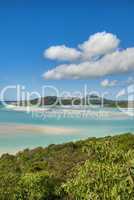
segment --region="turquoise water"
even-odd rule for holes
[[[15,152],[21,150],[25,148],[33,148],[39,146],[45,146],[51,144],[63,143],[69,141],[73,141],[81,139],[84,139],[88,137],[100,137],[108,135],[114,135],[119,133],[130,132],[134,132],[134,119],[129,117],[121,118],[116,118],[112,117],[111,119],[107,118],[102,119],[89,117],[88,118],[72,117],[66,117],[68,118],[61,117],[59,120],[55,117],[49,117],[43,120],[42,118],[36,117],[33,118],[31,114],[27,114],[26,112],[10,111],[4,109],[0,109],[0,153]],[[51,127],[63,127],[66,129],[72,129],[76,130],[76,133],[62,134],[58,135],[54,133],[44,132],[44,134],[38,132],[33,134],[32,131],[28,131],[24,130],[20,131],[16,130],[14,124],[30,125],[37,125]],[[10,127],[11,123],[15,129],[12,128],[10,131]],[[4,123],[4,132],[2,127],[1,128]],[[112,111],[115,112],[115,110]]]

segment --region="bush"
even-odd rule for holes
[[[69,199],[84,200],[134,200],[134,151],[132,150],[127,153],[123,155],[123,163],[115,163],[110,161],[112,160],[108,160],[103,162],[97,162],[95,161],[93,162],[89,160],[81,167],[77,169],[72,179],[67,181],[68,182],[62,185],[62,186],[65,192]],[[117,156],[118,158],[118,154],[115,154],[115,158]]]
[[[51,145],[46,148],[38,148],[31,150],[27,149],[13,156],[8,154],[1,156],[0,161],[0,200],[134,200],[134,135],[130,134],[119,135],[119,136],[100,138],[90,138],[84,141],[72,142],[60,145]]]
[[[17,187],[16,194],[16,200],[43,200],[48,199],[46,200],[53,199],[55,195],[55,193],[56,181],[46,173],[42,172],[43,173],[30,173],[23,176],[20,180]]]

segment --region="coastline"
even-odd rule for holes
[[[57,118],[64,117],[72,117],[91,118],[108,119],[112,118],[111,119],[115,118],[116,119],[120,119],[133,118],[134,116],[134,109],[118,108],[109,108],[105,107],[103,108],[99,107],[95,107],[83,106],[85,107],[77,106],[58,106],[54,107],[50,106],[44,107],[37,107],[33,106],[29,107],[21,106],[10,105],[4,108],[4,109],[8,111],[23,112],[27,113],[28,114],[33,114],[33,116],[37,114],[38,115],[39,113],[41,117],[48,117],[57,116]]]
[[[0,123],[0,134],[3,134],[9,132],[9,134],[22,133],[27,133],[25,132],[32,133],[40,133],[50,135],[62,135],[60,134],[64,135],[73,134],[79,133],[79,130],[74,128],[65,128],[61,126],[51,126],[41,125],[25,124],[9,123]]]

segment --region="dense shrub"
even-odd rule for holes
[[[119,135],[119,136],[100,138],[90,138],[84,141],[72,142],[60,145],[51,145],[46,148],[41,148],[41,147],[31,150],[27,149],[14,155],[15,156],[6,154],[1,156],[0,161],[0,200],[134,200],[134,135],[130,134]]]
[[[76,172],[75,177],[68,181],[67,182],[67,183],[62,186],[66,192],[68,197],[71,197],[68,199],[87,200],[133,200],[134,198],[134,151],[131,151],[129,156],[127,155],[123,155],[129,159],[125,161],[122,164],[112,163],[107,160],[107,162],[92,162],[88,160],[83,166],[77,169],[77,174]]]
[[[48,173],[44,173],[44,172],[42,173],[33,173],[25,174],[25,175],[21,177],[20,181],[18,183],[16,190],[16,196],[15,194],[16,200],[35,200],[54,199],[55,195],[55,192],[56,182],[53,177],[50,177]]]

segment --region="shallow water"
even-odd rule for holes
[[[38,116],[34,117],[32,115],[25,112],[13,111],[4,109],[0,109],[0,154],[8,152],[12,153],[16,152],[25,148],[33,148],[39,146],[45,146],[50,144],[55,143],[55,144],[60,143],[82,139],[89,137],[100,137],[108,135],[113,135],[121,133],[130,132],[134,132],[134,118],[132,117],[124,116],[121,112],[116,118],[115,114],[116,110],[114,109],[108,109],[109,116],[101,117],[101,118],[96,115],[90,111],[91,115],[86,118],[76,117],[78,115],[65,117],[61,116],[57,119],[57,114],[53,116],[53,115],[43,119]],[[98,112],[96,109],[94,112]]]

